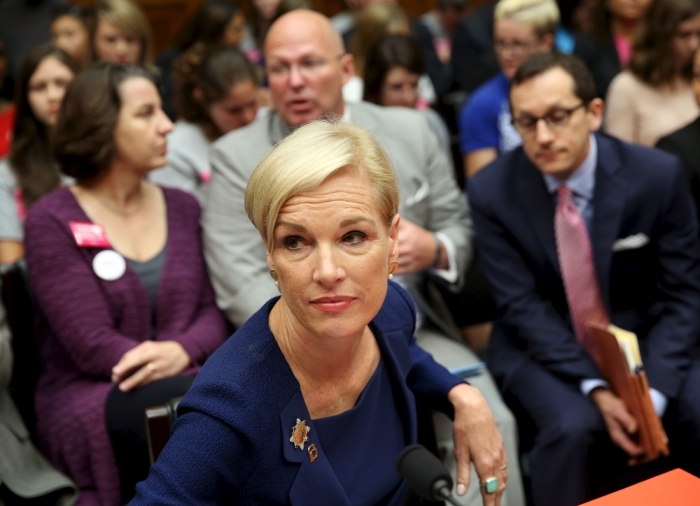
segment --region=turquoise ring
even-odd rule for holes
[[[492,476],[480,483],[481,488],[483,488],[487,494],[495,493],[498,489],[498,477]]]

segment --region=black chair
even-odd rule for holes
[[[35,312],[23,262],[21,261],[1,269],[2,283],[2,301],[5,306],[8,324],[12,338],[12,349],[14,357],[13,373],[9,387],[10,393],[30,434],[34,437],[35,418],[34,405],[34,394],[41,368],[40,358],[35,336]]]
[[[152,465],[155,462],[163,449],[169,438],[171,428],[177,417],[177,406],[183,397],[181,396],[172,399],[165,404],[145,409],[145,419],[150,461]]]

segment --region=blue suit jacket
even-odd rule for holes
[[[346,495],[324,454],[297,382],[268,327],[268,315],[277,299],[272,299],[208,360],[179,407],[179,414],[170,439],[145,482],[140,484],[132,504],[236,504],[349,505]],[[416,442],[417,424],[414,393],[433,398],[435,407],[448,409],[447,392],[462,381],[434,362],[431,356],[417,346],[414,339],[415,311],[407,292],[390,281],[386,300],[371,325],[390,375],[395,396],[404,424],[407,445]],[[298,450],[289,440],[297,419],[305,420],[311,428],[308,444],[316,444],[319,457],[312,462],[306,450]],[[404,483],[389,504],[400,504],[406,489]]]
[[[651,386],[673,399],[677,396],[691,362],[690,353],[700,334],[700,249],[697,238],[697,219],[682,167],[676,158],[659,151],[628,144],[597,133],[598,157],[590,234],[597,275],[605,305],[612,322],[620,327],[636,332],[640,339],[644,364]],[[500,332],[494,333],[489,360],[490,369],[506,389],[511,374],[529,360],[534,360],[565,381],[575,383],[584,378],[600,378],[600,373],[574,337],[557,257],[553,225],[555,207],[554,198],[547,190],[541,174],[520,148],[501,157],[469,181],[469,196],[485,273],[491,285],[498,308],[497,321]],[[642,233],[649,241],[640,247],[613,252],[615,241]]]

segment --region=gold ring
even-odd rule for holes
[[[156,368],[154,364],[150,362],[146,364],[146,368],[151,372],[155,372],[156,370]]]
[[[506,464],[505,464],[499,468],[501,469],[499,470],[506,470],[508,466],[507,462]]]

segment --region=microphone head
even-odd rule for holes
[[[410,487],[423,498],[431,500],[443,500],[443,496],[437,493],[436,484],[438,489],[446,485],[450,491],[453,485],[451,475],[438,458],[421,445],[416,444],[405,447],[401,452],[397,460],[397,468],[402,477],[406,480]]]

